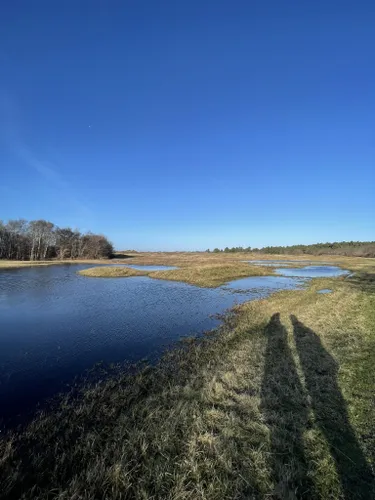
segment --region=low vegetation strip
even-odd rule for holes
[[[108,259],[66,259],[62,260],[52,259],[51,260],[33,261],[22,261],[14,260],[16,261],[8,260],[0,260],[0,270],[5,269],[12,269],[32,267],[41,267],[57,265],[65,265],[88,264],[109,264],[113,262],[112,260]]]
[[[152,278],[185,282],[199,286],[206,287],[216,287],[238,278],[244,277],[269,275],[273,274],[272,269],[235,262],[236,263],[213,263],[202,265],[197,264],[184,267],[180,269],[160,271],[154,271],[138,270],[124,266],[105,266],[86,269],[78,272],[81,275],[92,277],[126,277],[140,275],[146,275]]]
[[[0,499],[95,498],[216,500],[240,498],[374,499],[375,429],[375,411],[373,385],[375,374],[375,297],[372,277],[363,273],[350,279],[314,279],[306,290],[280,292],[267,299],[243,304],[227,316],[221,328],[199,340],[187,342],[166,354],[155,367],[145,366],[133,375],[120,372],[102,379],[100,383],[82,385],[78,397],[65,396],[57,408],[39,417],[22,431],[3,437],[0,443]],[[325,295],[315,293],[322,288],[331,288],[333,293]]]
[[[78,274],[89,277],[102,277],[106,278],[123,277],[139,276],[143,276],[148,274],[148,272],[135,269],[124,266],[99,266],[78,271]]]
[[[215,264],[211,263],[203,265],[192,265],[179,269],[167,271],[161,271],[153,272],[150,276],[154,278],[186,282],[197,286],[206,287],[216,287],[236,279],[253,276],[258,276],[273,275],[273,269],[256,266],[252,266],[248,264],[239,262],[230,263],[229,262]]]

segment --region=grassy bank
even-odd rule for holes
[[[188,268],[201,268],[203,274],[211,272],[207,270],[210,267],[228,267],[230,272],[226,273],[229,277],[228,279],[245,276],[244,270],[248,269],[248,265],[242,261],[250,260],[268,260],[295,261],[295,263],[287,265],[295,267],[302,267],[306,264],[323,261],[333,265],[338,265],[346,269],[357,271],[370,266],[375,267],[375,259],[365,258],[358,258],[334,256],[311,256],[303,255],[297,256],[260,254],[248,253],[239,253],[219,254],[200,252],[165,252],[131,253],[116,252],[113,259],[60,260],[28,261],[0,260],[0,269],[58,265],[75,264],[108,264],[125,263],[127,262],[138,265],[165,265],[178,267],[181,274],[181,269],[186,269],[186,275],[189,275]],[[238,274],[234,276],[232,272],[237,265],[238,267]],[[252,271],[257,275],[261,275],[262,271],[256,271]],[[272,269],[268,268],[267,274],[272,274]],[[196,279],[192,277],[192,283]]]
[[[281,258],[280,260],[293,260],[295,257],[285,256],[277,256],[246,254],[215,254],[182,252],[180,253],[157,253],[135,254],[131,259],[131,264],[142,265],[168,265],[177,267],[179,269],[155,271],[139,271],[138,275],[146,275],[153,278],[185,282],[194,285],[204,287],[216,287],[236,279],[254,276],[274,275],[274,268],[269,266],[251,265],[251,260],[259,259],[270,260]],[[329,264],[336,265],[354,271],[366,269],[370,266],[375,266],[375,259],[353,258],[347,258],[335,259],[330,257],[324,260]],[[124,277],[136,275],[136,273],[129,272],[123,267],[99,267],[78,272],[83,275],[94,277]],[[291,267],[303,267],[311,262],[322,262],[316,258],[311,259],[306,256],[300,256],[295,263],[287,264]],[[248,259],[250,263],[245,262]]]
[[[209,262],[209,263],[190,265],[176,270],[158,271],[151,273],[150,277],[169,280],[186,282],[197,286],[208,287],[216,287],[236,279],[254,276],[264,276],[273,274],[272,268],[268,268],[257,266],[252,266],[248,264],[239,262]]]
[[[139,255],[137,254],[125,254],[122,252],[115,252],[112,259],[57,259],[57,258],[46,260],[35,261],[8,260],[0,259],[0,269],[11,269],[27,267],[49,266],[56,265],[64,265],[71,264],[69,265],[80,264],[110,264],[122,262],[126,259],[132,259],[134,255]]]
[[[114,277],[147,276],[154,278],[167,280],[180,281],[203,287],[216,287],[238,278],[253,276],[273,275],[272,269],[268,268],[250,265],[238,262],[225,262],[217,263],[213,262],[202,264],[194,262],[179,269],[160,271],[146,271],[130,268],[123,266],[99,267],[91,268],[79,271],[78,274],[91,277]]]
[[[31,267],[40,267],[56,265],[62,265],[87,264],[106,264],[113,263],[113,261],[109,259],[91,259],[87,260],[79,259],[74,260],[68,259],[64,260],[60,260],[54,259],[56,260],[34,261],[27,261],[5,260],[0,260],[0,269],[11,269]]]
[[[370,262],[375,263],[375,259],[359,257],[331,256],[331,255],[316,256],[303,254],[299,255],[275,254],[265,254],[244,252],[232,253],[217,253],[195,252],[147,252],[141,253],[127,254],[132,257],[132,263],[139,264],[145,264],[149,265],[156,264],[174,265],[182,267],[194,263],[199,263],[201,264],[215,262],[236,262],[246,260],[278,260],[302,262],[327,262],[333,264],[339,262]]]
[[[372,474],[375,462],[375,410],[373,384],[375,377],[375,313],[374,274],[363,269],[361,274],[349,279],[315,279],[306,290],[280,292],[265,300],[251,302],[239,307],[227,317],[221,330],[200,340],[187,343],[169,353],[157,366],[144,368],[134,375],[116,374],[93,386],[82,387],[78,400],[65,397],[58,409],[37,419],[20,433],[3,438],[0,445],[0,498],[15,499],[121,498],[128,499],[225,499],[242,498],[371,499],[375,494]],[[320,295],[315,292],[321,288],[332,288],[333,294]]]
[[[109,278],[120,277],[143,276],[148,274],[147,271],[142,271],[135,269],[123,266],[104,266],[98,267],[90,268],[78,271],[78,274],[89,277],[102,277]]]

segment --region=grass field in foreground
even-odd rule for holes
[[[121,373],[104,378],[99,384],[83,386],[77,399],[66,396],[57,410],[39,417],[20,433],[3,437],[0,446],[0,498],[15,499],[97,499],[231,499],[235,498],[288,499],[374,499],[375,425],[374,381],[375,377],[375,316],[374,269],[370,267],[354,277],[314,280],[306,290],[280,292],[267,299],[247,303],[235,309],[225,320],[220,330],[198,341],[186,342],[166,355],[157,366],[144,368],[134,375]],[[333,294],[321,295],[315,292],[321,288],[332,288]]]

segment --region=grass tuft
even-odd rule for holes
[[[122,266],[101,266],[99,267],[90,268],[78,271],[77,275],[78,274],[89,277],[101,277],[106,278],[123,277],[140,276],[144,276],[149,273],[135,269]]]
[[[258,276],[273,275],[272,269],[259,266],[252,266],[248,264],[239,262],[222,262],[217,264],[212,263],[193,265],[174,270],[160,271],[152,272],[149,276],[154,278],[186,282],[197,286],[206,287],[216,287],[236,279],[253,276]]]
[[[202,264],[198,263],[194,263],[186,264],[181,268],[173,270],[149,271],[138,270],[122,266],[101,266],[78,271],[78,274],[90,277],[113,277],[148,276],[152,278],[184,282],[203,287],[216,287],[238,278],[253,276],[262,276],[274,274],[270,267],[252,266],[246,263],[236,262],[212,262]]]

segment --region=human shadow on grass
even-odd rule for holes
[[[322,344],[318,335],[292,315],[291,319],[294,329],[294,336],[305,379],[306,387],[311,399],[311,405],[315,415],[315,420],[317,425],[326,438],[332,456],[335,462],[337,472],[341,482],[344,498],[351,499],[375,499],[374,478],[363,454],[349,421],[345,400],[340,390],[337,378],[338,372],[338,365],[334,358],[329,354]]]
[[[299,377],[293,356],[288,343],[287,331],[280,321],[280,313],[275,313],[264,330],[267,338],[264,373],[261,390],[261,409],[267,425],[270,431],[270,463],[272,471],[273,497],[278,498],[312,498],[312,485],[307,474],[307,464],[303,447],[303,432],[309,424],[309,411],[304,390]]]

